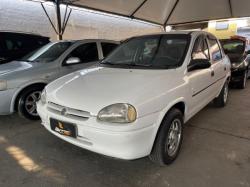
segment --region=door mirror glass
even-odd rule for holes
[[[211,67],[211,64],[209,60],[207,59],[193,59],[188,66],[188,70],[189,72],[195,70],[202,69],[206,69]]]
[[[65,63],[67,65],[77,64],[81,62],[80,58],[76,57],[71,57],[67,59]]]

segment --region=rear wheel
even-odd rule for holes
[[[229,86],[228,80],[227,80],[224,85],[218,97],[214,99],[214,104],[218,107],[224,107],[227,103],[228,100]]]
[[[40,101],[41,93],[44,87],[40,86],[33,86],[35,87],[31,87],[23,91],[18,101],[18,112],[20,116],[31,120],[39,120],[40,118],[37,112],[36,103],[39,99]]]
[[[167,165],[172,163],[177,157],[179,153],[182,142],[183,136],[183,115],[181,111],[177,109],[172,109],[167,115],[163,121],[156,138],[153,149],[149,157],[153,162],[159,165]]]

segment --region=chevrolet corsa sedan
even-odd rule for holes
[[[226,105],[228,97],[228,84],[230,77],[230,62],[223,52],[217,39],[212,35],[205,32],[172,32],[170,33],[149,35],[131,38],[122,44],[97,66],[72,73],[57,80],[46,86],[37,105],[37,109],[45,128],[53,134],[66,141],[78,146],[98,153],[117,158],[131,160],[147,156],[153,161],[161,165],[170,164],[176,159],[181,146],[183,135],[183,125],[192,117],[210,102],[214,101],[217,106],[222,107]]]

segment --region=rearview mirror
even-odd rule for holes
[[[202,69],[206,69],[211,67],[211,64],[209,60],[207,59],[193,59],[188,66],[188,70],[189,72],[195,70]]]
[[[67,65],[76,64],[81,62],[81,60],[77,57],[71,57],[67,59],[65,63]]]

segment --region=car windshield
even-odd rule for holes
[[[175,68],[182,65],[184,59],[186,55],[187,49],[189,45],[190,35],[184,34],[170,34],[166,35],[156,35],[139,37],[133,38],[123,43],[106,58],[100,63],[102,64],[114,67],[130,67],[132,66],[142,68],[149,68],[164,69]]]
[[[22,61],[35,62],[50,62],[55,60],[63,53],[72,45],[72,42],[59,42],[57,43],[50,43],[44,46],[39,49],[32,52],[21,59]]]
[[[243,54],[245,50],[245,42],[241,40],[232,40],[228,39],[230,40],[221,40],[221,43],[225,53],[228,54]]]

